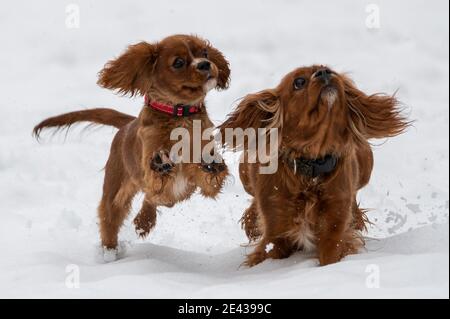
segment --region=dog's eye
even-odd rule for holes
[[[185,64],[185,60],[181,58],[176,58],[174,61],[172,66],[176,69],[178,69],[182,68]]]
[[[293,85],[295,90],[299,90],[303,88],[305,86],[306,82],[307,82],[305,78],[301,77],[295,79]]]

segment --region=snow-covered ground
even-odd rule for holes
[[[449,297],[448,217],[449,209],[449,29],[448,2],[411,0],[335,1],[254,0],[222,2],[193,0],[185,1],[17,1],[4,2],[0,7],[0,71],[0,241],[3,246],[0,256],[0,297],[266,297],[270,298],[291,297]],[[46,139],[40,144],[31,138],[33,124],[45,117],[72,110],[97,106],[113,107],[123,112],[138,114],[143,99],[120,97],[96,86],[96,74],[107,60],[117,55],[129,44],[143,40],[153,41],[174,33],[194,33],[207,38],[229,58],[232,68],[232,82],[229,91],[211,93],[207,102],[213,118],[218,124],[232,108],[236,99],[248,93],[276,85],[282,76],[297,66],[319,63],[327,64],[339,71],[349,72],[359,86],[368,92],[399,90],[398,96],[408,108],[415,125],[405,135],[386,141],[376,141],[374,149],[376,164],[370,185],[359,194],[362,206],[374,209],[368,215],[375,225],[369,229],[367,251],[330,266],[318,268],[316,258],[299,253],[283,261],[268,261],[252,269],[239,267],[250,248],[237,222],[249,202],[237,176],[235,163],[229,162],[235,177],[230,179],[224,192],[216,202],[198,197],[170,209],[162,209],[155,231],[144,241],[137,239],[129,218],[121,233],[124,250],[122,259],[106,265],[99,260],[96,209],[100,196],[104,165],[114,132],[110,127],[91,130],[74,129],[65,140],[64,135]],[[80,28],[66,28],[66,5],[76,3],[80,11]],[[370,29],[366,27],[367,6],[376,3],[380,11],[380,29]],[[77,273],[80,279],[80,288],[71,288]],[[133,217],[139,207],[140,195],[133,208]]]

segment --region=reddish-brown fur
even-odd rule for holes
[[[198,187],[204,196],[215,198],[221,189],[228,173],[225,164],[220,164],[220,169],[213,172],[205,171],[205,164],[185,163],[176,164],[170,171],[163,173],[153,170],[151,166],[157,155],[169,162],[167,155],[176,141],[170,141],[170,133],[174,128],[185,127],[192,134],[193,120],[201,121],[202,131],[213,126],[205,108],[204,99],[206,95],[205,83],[211,78],[216,80],[216,89],[227,89],[230,72],[228,64],[223,55],[206,41],[194,36],[175,35],[154,44],[143,42],[130,46],[124,54],[106,64],[104,68],[99,74],[99,85],[123,94],[138,95],[148,95],[150,100],[175,105],[180,103],[201,106],[201,112],[190,116],[178,118],[144,107],[137,118],[108,109],[96,109],[74,112],[47,119],[35,127],[34,132],[38,137],[42,129],[51,127],[58,128],[69,126],[77,122],[84,121],[115,126],[119,129],[112,143],[110,155],[106,165],[102,199],[98,209],[102,245],[107,249],[116,249],[118,242],[118,232],[129,212],[132,199],[139,190],[145,192],[145,199],[141,209],[134,221],[137,230],[142,237],[146,236],[155,225],[157,206],[172,207],[175,203],[188,199]],[[201,72],[196,68],[195,61],[211,61],[210,73]],[[183,68],[175,69],[172,65],[176,58],[182,58],[187,62]],[[202,141],[204,145],[209,141]]]
[[[248,95],[220,127],[223,136],[226,128],[275,127],[279,129],[279,165],[276,174],[259,174],[260,163],[241,162],[239,169],[240,177],[245,189],[253,198],[251,206],[245,211],[241,221],[250,241],[256,241],[256,248],[247,258],[246,265],[253,266],[269,258],[286,258],[297,250],[316,248],[320,264],[325,265],[336,262],[348,254],[355,253],[365,244],[360,234],[367,222],[365,211],[359,208],[356,198],[357,191],[368,184],[373,166],[373,156],[368,140],[372,138],[381,138],[394,136],[403,132],[409,123],[402,117],[395,97],[378,94],[369,96],[357,89],[350,79],[328,69],[332,74],[328,86],[314,75],[325,67],[313,66],[298,69],[287,75],[276,88]],[[288,164],[289,160],[300,157],[312,159],[320,158],[330,153],[338,158],[337,168],[331,174],[313,178],[297,174]],[[294,80],[301,77],[307,81],[301,89],[294,89]],[[246,145],[231,145],[231,149],[238,149]],[[332,91],[332,97],[326,93]]]

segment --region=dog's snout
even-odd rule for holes
[[[197,69],[201,71],[210,71],[211,67],[211,63],[208,61],[203,61],[197,64]]]
[[[328,83],[330,80],[332,75],[332,71],[328,68],[322,68],[315,72],[314,77],[319,79],[325,83]]]

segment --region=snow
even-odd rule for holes
[[[265,252],[268,253],[274,248],[274,244],[272,243],[268,243],[265,248]]]
[[[53,1],[16,1],[3,4],[0,13],[1,50],[0,59],[2,96],[0,103],[0,239],[3,244],[0,260],[0,297],[50,297],[71,298],[84,297],[191,298],[242,297],[293,298],[340,297],[449,298],[448,236],[449,190],[449,98],[448,1],[372,1],[380,8],[380,29],[367,29],[366,3],[357,0],[329,1],[258,0],[221,2],[215,5],[198,0],[161,2],[135,1],[123,5],[119,2],[76,0],[80,10],[80,28],[66,28],[66,3]],[[240,183],[236,167],[236,156],[228,154],[227,159],[234,177],[230,178],[222,195],[215,201],[203,199],[200,195],[171,209],[161,209],[155,229],[145,241],[139,239],[132,226],[132,218],[137,213],[142,196],[138,197],[120,235],[122,241],[117,260],[107,264],[100,260],[96,210],[100,197],[104,166],[115,129],[74,129],[67,135],[46,136],[40,144],[31,138],[32,126],[45,117],[72,110],[103,106],[134,114],[139,112],[143,99],[117,96],[96,86],[96,74],[107,60],[117,55],[129,44],[143,40],[154,41],[174,33],[194,33],[206,37],[229,58],[232,68],[232,81],[229,91],[209,93],[208,106],[214,122],[220,123],[242,95],[276,85],[282,76],[297,66],[319,63],[327,64],[342,72],[348,72],[359,86],[367,92],[396,92],[416,123],[405,135],[385,141],[374,141],[375,167],[370,184],[358,196],[363,207],[372,208],[368,216],[374,224],[369,230],[366,250],[335,265],[319,267],[313,254],[296,254],[287,260],[269,261],[251,269],[241,267],[245,254],[251,250],[237,222],[250,202]]]

